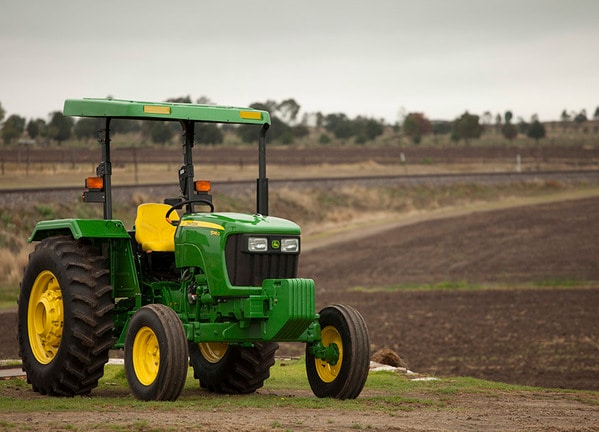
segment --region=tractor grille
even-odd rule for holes
[[[228,276],[230,281],[233,286],[261,286],[264,279],[270,279],[293,278],[297,277],[298,262],[299,254],[293,254],[277,252],[259,253],[251,253],[246,251],[246,238],[241,234],[235,234],[228,237],[225,252],[226,264]]]

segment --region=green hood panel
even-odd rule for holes
[[[192,267],[201,268],[210,282],[210,291],[213,296],[225,295],[230,296],[241,296],[260,292],[261,287],[232,286],[227,273],[225,252],[228,237],[235,234],[257,234],[283,236],[299,236],[301,232],[300,227],[293,222],[272,216],[252,215],[236,213],[196,213],[182,216],[180,223],[175,234],[175,263],[178,268]]]
[[[293,235],[301,235],[300,227],[295,223],[285,219],[269,216],[241,214],[242,213],[197,213],[190,215],[183,215],[179,226],[186,227],[210,228],[222,231],[227,234],[238,233],[258,234],[259,233],[270,234]]]

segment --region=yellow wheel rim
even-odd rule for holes
[[[28,325],[28,337],[32,352],[36,360],[42,364],[50,364],[56,356],[59,349],[62,337],[64,320],[64,314],[62,294],[60,286],[56,277],[51,271],[43,270],[36,278],[32,287],[29,299],[27,315]]]
[[[331,326],[328,326],[321,330],[322,342],[326,348],[332,344],[336,344],[339,354],[339,358],[336,364],[332,365],[324,360],[319,359],[315,359],[317,374],[323,382],[329,383],[334,381],[338,376],[340,372],[343,358],[343,348],[341,336],[337,329]]]
[[[136,375],[139,382],[146,386],[152,384],[155,380],[158,374],[160,362],[160,350],[157,336],[150,327],[144,326],[137,333],[133,342],[132,357],[133,367]]]
[[[211,343],[199,343],[198,345],[201,353],[204,359],[209,362],[214,364],[219,362],[224,356],[228,350],[229,344],[220,342],[215,342]]]

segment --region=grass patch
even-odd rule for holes
[[[390,413],[420,409],[447,407],[458,395],[466,393],[492,396],[496,392],[544,392],[549,390],[493,382],[470,378],[446,378],[430,381],[415,381],[402,374],[388,371],[371,372],[361,396],[355,400],[320,399],[313,396],[308,384],[303,360],[278,360],[271,370],[271,377],[258,393],[247,395],[217,395],[201,390],[190,368],[184,392],[176,402],[144,402],[136,400],[129,391],[122,365],[106,365],[105,373],[98,386],[89,396],[66,398],[45,397],[34,393],[23,378],[0,381],[0,412],[68,411],[113,412],[124,409],[138,411],[210,410],[217,412],[234,412],[240,409],[249,408],[272,410],[281,407],[296,409],[331,409],[351,411],[365,410]],[[599,392],[576,391],[576,398],[586,403],[599,404]]]
[[[5,283],[0,283],[0,310],[5,309],[9,309],[16,308],[17,304],[18,295],[19,295],[18,289],[13,284]]]

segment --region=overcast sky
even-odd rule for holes
[[[543,120],[558,120],[562,110],[579,111],[585,108],[591,117],[599,103],[599,0],[300,0],[214,0],[140,0],[66,1],[0,0],[0,102],[7,114],[47,119],[50,112],[61,110],[65,98],[102,97],[158,101],[189,95],[194,101],[203,95],[220,104],[243,106],[256,102],[294,98],[301,106],[301,112],[344,113],[352,118],[360,114],[394,123],[401,112],[423,112],[428,118],[453,120],[465,111],[479,115],[488,110],[494,115],[509,110],[527,120],[535,113]]]

